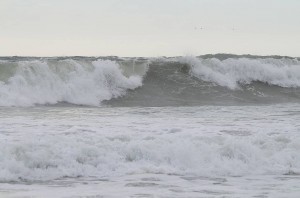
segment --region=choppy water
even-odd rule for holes
[[[184,57],[155,59],[81,58],[14,58],[1,58],[0,70],[0,197],[205,197],[300,197],[300,107],[299,103],[300,67],[297,59],[279,57],[249,58],[207,58]]]
[[[287,197],[299,197],[300,189],[300,157],[299,153],[300,145],[300,108],[298,104],[287,104],[283,105],[259,106],[231,106],[173,107],[91,108],[57,107],[1,108],[1,138],[0,177],[1,181],[0,190],[1,194],[10,197],[26,196],[69,197],[76,196],[80,197],[95,196],[123,196],[149,197],[153,196],[170,197],[250,197],[254,196]]]

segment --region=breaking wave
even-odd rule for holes
[[[113,57],[91,58],[85,57],[51,58],[20,58],[9,57],[0,59],[0,106],[30,106],[38,104],[55,104],[63,102],[79,105],[87,105],[98,106],[104,103],[109,105],[126,106],[152,106],[218,104],[254,103],[259,102],[292,102],[299,101],[300,73],[300,63],[298,59],[281,57],[253,58],[240,57],[236,58],[198,57],[152,58],[147,59],[139,58],[124,59]]]
[[[70,59],[52,62],[36,60],[30,61],[22,61],[9,64],[5,63],[1,65],[2,73],[0,84],[0,106],[31,106],[35,104],[55,104],[59,102],[65,102],[74,104],[99,106],[101,101],[119,97],[125,94],[127,89],[134,89],[142,85],[142,76],[132,73],[126,77],[120,66],[117,62],[108,60],[98,60],[90,62],[81,62]]]
[[[256,81],[264,83],[271,85],[275,85],[283,87],[300,87],[300,64],[298,60],[284,59],[250,59],[246,58],[234,59],[230,58],[222,61],[215,58],[209,59],[200,59],[193,57],[184,57],[180,58],[180,62],[187,64],[191,67],[190,74],[202,80],[215,83],[221,86],[227,87],[231,89],[236,89],[240,86],[238,85],[249,84]]]

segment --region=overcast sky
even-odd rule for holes
[[[0,56],[15,55],[28,56],[60,56],[73,55],[96,56],[114,55],[123,56],[164,56],[187,55],[198,55],[212,53],[228,53],[243,54],[300,56],[300,0],[0,0]]]

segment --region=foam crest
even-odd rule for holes
[[[8,65],[11,67],[5,67],[5,65],[0,65],[2,69],[7,69],[6,73],[11,75],[6,76],[2,76],[0,83],[0,106],[31,106],[37,104],[55,104],[59,102],[65,102],[74,104],[99,106],[101,101],[119,97],[125,94],[127,89],[134,89],[142,85],[142,76],[137,74],[132,73],[126,77],[123,73],[118,62],[107,60],[99,60],[88,62],[68,59],[59,61],[42,61],[38,60],[28,61],[20,61],[16,64]]]
[[[0,157],[0,181],[31,181],[42,180],[46,181],[66,177],[94,177],[99,178],[117,176],[129,174],[141,174],[145,173],[168,174],[202,176],[206,177],[229,176],[234,176],[274,174],[298,174],[300,171],[300,161],[298,152],[299,148],[299,138],[293,138],[286,136],[276,136],[272,137],[268,136],[258,135],[251,137],[193,137],[180,137],[175,135],[162,138],[142,139],[136,139],[128,137],[94,138],[94,140],[81,137],[81,140],[73,137],[61,137],[57,139],[50,137],[39,138],[39,141],[29,140],[20,142],[13,142],[0,146],[2,153]]]
[[[183,57],[178,60],[184,64],[188,64],[190,67],[190,74],[202,80],[215,83],[218,85],[230,88],[231,89],[237,89],[242,84],[249,84],[256,81],[282,87],[300,87],[300,64],[298,60],[294,59],[275,59],[271,58],[261,59],[257,59],[239,58],[237,59],[229,58],[222,61],[218,59],[214,58],[208,59],[204,59],[193,57]]]

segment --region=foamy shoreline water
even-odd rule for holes
[[[93,196],[116,197],[122,195],[126,197],[135,196],[146,197],[157,196],[184,197],[188,196],[193,197],[247,197],[256,196],[283,197],[297,197],[300,189],[298,185],[300,169],[299,144],[300,110],[298,104],[285,104],[283,105],[257,106],[226,106],[180,107],[90,108],[58,107],[1,108],[1,137],[0,178],[2,182],[0,186],[0,194],[9,197],[20,197],[24,196],[37,197],[86,197]]]

